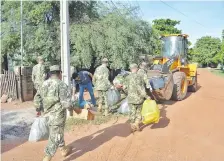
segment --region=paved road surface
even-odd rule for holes
[[[205,70],[199,70],[199,79],[200,89],[195,93],[188,94],[188,98],[180,102],[172,102],[170,101],[161,106],[161,114],[162,118],[158,124],[145,127],[141,133],[130,134],[129,128],[123,119],[119,120],[115,125],[113,121],[99,126],[87,125],[81,128],[77,127],[72,131],[65,134],[66,142],[73,146],[73,153],[68,157],[64,159],[61,157],[59,151],[53,159],[53,160],[58,161],[74,161],[72,160],[81,161],[145,161],[224,161],[224,85],[224,79],[215,75],[204,69]],[[26,142],[9,150],[2,153],[2,161],[40,161],[44,155],[43,150],[47,142],[43,140],[43,142],[34,143]],[[3,148],[11,145],[3,143]]]

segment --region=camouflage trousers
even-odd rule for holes
[[[48,144],[46,148],[45,147],[45,152],[47,156],[54,156],[54,155],[56,152],[58,148],[58,147],[62,147],[65,146],[64,137],[64,125],[51,126],[50,124],[49,129],[49,135]]]
[[[142,104],[131,104],[129,103],[130,112],[129,115],[129,119],[131,123],[140,123],[142,118],[141,115]]]
[[[102,90],[98,91],[99,102],[97,103],[102,105],[104,102],[105,107],[104,105],[104,110],[108,110],[109,109],[107,99],[107,91],[103,91]]]

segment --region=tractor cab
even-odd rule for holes
[[[169,72],[167,71],[177,69],[178,66],[186,66],[188,63],[187,59],[188,45],[188,41],[187,39],[188,35],[184,34],[173,34],[169,35],[165,35],[161,36],[162,49],[161,50],[161,56],[158,56],[154,57],[153,63],[154,65],[152,66],[154,70],[158,70],[159,69],[164,72]]]
[[[182,34],[180,35],[165,35],[161,37],[162,43],[162,50],[161,52],[163,57],[169,58],[172,57],[177,56],[186,57],[187,53],[188,46],[188,42],[187,38],[188,36],[184,34],[182,36]]]
[[[188,35],[184,34],[171,34],[169,35],[164,35],[161,37],[162,45],[161,56],[155,56],[153,59],[153,64],[150,68],[151,70],[147,72],[150,79],[151,77],[151,82],[152,86],[157,93],[163,97],[159,97],[167,100],[171,98],[171,95],[173,100],[183,100],[186,96],[187,91],[191,91],[195,92],[197,88],[197,64],[190,64],[187,59],[188,45],[188,41],[187,39]]]

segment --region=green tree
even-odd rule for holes
[[[205,36],[197,40],[195,45],[193,49],[194,50],[193,55],[193,60],[197,61],[197,62],[207,66],[211,63],[217,63],[217,58],[216,58],[220,51],[221,43],[220,39],[218,38],[214,38],[210,36]]]
[[[159,36],[153,28],[146,22],[139,19],[135,14],[136,8],[134,7],[122,7],[116,8],[104,5],[106,3],[99,3],[92,1],[71,1],[69,4],[70,30],[71,64],[79,67],[92,68],[99,64],[101,58],[106,57],[110,59],[110,68],[126,68],[129,63],[137,60],[139,54],[151,54],[158,53],[159,49]],[[26,1],[23,3],[23,7],[24,49],[24,65],[32,65],[35,61],[37,54],[42,55],[49,64],[60,63],[60,6],[59,2],[53,1]],[[1,39],[3,46],[0,52],[4,55],[9,55],[15,60],[21,60],[20,47],[20,3],[13,1],[2,1],[2,33]]]
[[[194,52],[193,48],[189,48],[188,51],[187,55],[187,59],[190,61],[193,61],[194,53]]]
[[[215,59],[217,63],[221,63],[224,64],[224,29],[222,32],[222,39],[221,48],[219,52],[215,57]]]
[[[222,41],[224,41],[224,30],[222,30]]]
[[[161,35],[166,34],[181,34],[182,31],[175,27],[175,26],[180,24],[180,21],[168,19],[156,19],[154,20],[153,21],[153,28],[155,28]]]
[[[99,65],[101,57],[107,57],[110,61],[110,67],[115,69],[116,68],[127,68],[128,64],[132,62],[137,62],[139,54],[146,54],[155,53],[158,49],[157,40],[158,42],[158,37],[155,33],[151,27],[147,22],[130,17],[124,14],[119,14],[116,12],[109,14],[102,19],[88,24],[75,24],[71,26],[71,32],[72,56],[73,54],[72,61],[73,65],[79,65],[83,67],[88,68],[94,65],[94,67]]]
[[[37,1],[24,1],[23,4],[23,17],[24,55],[24,65],[30,65],[35,62],[36,54],[44,55],[42,56],[51,64],[61,61],[60,60],[60,3],[56,1],[57,2]],[[11,56],[15,60],[21,59],[20,50],[20,1],[1,1],[2,7],[1,13],[2,17],[1,19],[2,31],[1,36],[2,46],[1,51],[2,55],[7,55]],[[92,1],[88,2],[74,1],[69,2],[70,23],[84,23],[89,21],[92,19],[98,18],[98,15],[96,11],[96,2]]]

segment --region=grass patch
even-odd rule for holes
[[[72,117],[72,118],[67,119],[65,127],[66,132],[67,131],[71,130],[73,126],[77,126],[89,124],[98,125],[106,123],[112,120],[116,121],[119,119],[117,118],[127,117],[127,115],[118,114],[114,114],[112,115],[104,117],[106,116],[95,116],[95,119],[90,121],[88,120],[79,119],[75,118]]]
[[[224,70],[216,69],[212,69],[211,72],[219,76],[220,76],[224,77]]]

